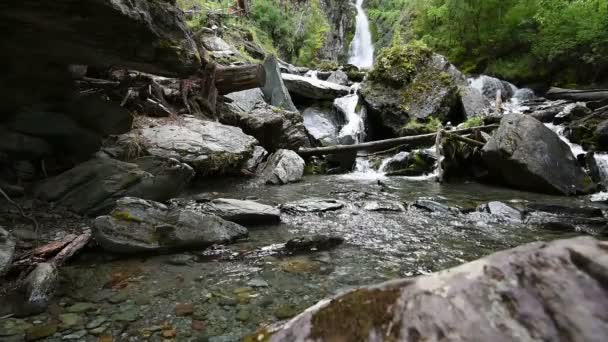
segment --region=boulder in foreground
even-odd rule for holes
[[[226,221],[217,216],[204,214],[197,211],[177,208],[171,209],[160,203],[130,197],[126,197],[117,201],[117,206],[109,215],[97,217],[94,226],[94,238],[102,248],[108,251],[118,253],[166,252],[175,250],[205,248],[214,244],[228,243],[248,235],[247,229],[235,223]]]
[[[604,286],[608,280],[608,244],[588,237],[550,242],[537,242],[494,254],[485,258],[427,276],[400,280],[354,290],[321,302],[302,313],[269,337],[262,333],[262,339],[272,341],[465,341],[558,341],[566,336],[573,341],[604,341],[608,333],[608,289]]]
[[[303,176],[305,163],[303,159],[296,153],[294,151],[281,149],[271,155],[266,163],[260,173],[261,178],[266,184],[281,185],[299,181]]]
[[[493,177],[497,181],[524,190],[553,194],[572,195],[591,192],[593,183],[579,166],[568,145],[561,140],[556,134],[533,117],[521,114],[509,114],[504,116],[499,127],[483,149],[483,158]]]

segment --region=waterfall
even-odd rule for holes
[[[374,48],[372,41],[372,38],[369,26],[369,22],[366,14],[362,6],[363,4],[363,0],[356,0],[356,7],[357,11],[356,22],[356,28],[355,35],[351,44],[349,63],[361,68],[368,69],[373,66]]]

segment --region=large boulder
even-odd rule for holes
[[[15,241],[11,234],[4,229],[4,228],[0,226],[0,277],[4,275],[8,270],[12,263],[13,257],[15,250]]]
[[[470,85],[474,88],[480,91],[483,96],[489,101],[493,103],[496,99],[498,94],[500,93],[502,99],[505,100],[509,98],[514,95],[517,88],[513,85],[509,83],[496,78],[484,75],[480,75],[473,79],[469,80]]]
[[[241,167],[252,155],[254,148],[258,143],[256,139],[246,134],[239,128],[209,121],[205,121],[186,115],[179,123],[164,125],[136,130],[122,136],[118,140],[118,144],[124,148],[123,158],[130,159],[136,151],[135,155],[150,155],[165,158],[172,158],[191,165],[196,171],[198,176],[233,174],[238,173]]]
[[[332,73],[327,80],[327,82],[335,83],[339,85],[346,86],[348,86],[349,82],[349,80],[348,76],[344,71],[340,70],[337,70],[333,72]]]
[[[383,284],[355,289],[318,303],[274,332],[257,334],[256,338],[272,341],[439,341],[558,341],[566,336],[573,341],[604,341],[608,333],[608,292],[605,285],[608,274],[608,249],[606,243],[587,237],[549,242],[537,242],[494,254],[479,260],[427,276],[391,281]]]
[[[236,104],[228,104],[229,108],[222,109],[222,116],[221,121],[226,124],[239,127],[246,133],[256,138],[263,147],[270,151],[274,151],[283,148],[296,150],[303,146],[309,145],[308,139],[303,121],[302,115],[297,111],[288,111],[281,108],[269,105],[264,102],[256,102],[253,106],[241,100],[237,109]]]
[[[136,159],[131,164],[108,158],[95,158],[81,164],[57,176],[41,182],[36,189],[36,196],[41,199],[59,204],[81,214],[96,215],[109,212],[114,206],[117,199],[126,196],[135,196],[146,199],[158,201],[165,201],[176,196],[183,190],[195,174],[192,168],[173,159],[162,159],[154,157],[145,157]]]
[[[118,65],[156,74],[173,75],[189,75],[202,67],[198,49],[186,24],[181,11],[175,5],[175,1],[149,0],[87,0],[75,2],[70,0],[60,0],[53,2],[44,2],[20,1],[5,5],[0,13],[0,27],[5,36],[0,45],[1,49],[28,66],[41,61],[51,61],[66,64],[101,65]]]
[[[266,78],[266,82],[262,90],[266,102],[274,106],[290,111],[297,111],[297,109],[293,103],[289,92],[284,83],[277,58],[274,56],[268,56],[265,60],[263,65],[265,70]]]
[[[282,78],[287,88],[292,95],[309,100],[332,100],[349,94],[350,88],[342,85],[309,77],[300,76],[291,74],[282,74]]]
[[[216,215],[226,220],[244,225],[253,224],[276,223],[280,222],[280,210],[274,207],[253,201],[221,198],[218,198],[202,205],[202,210],[207,213]]]
[[[296,153],[294,151],[281,149],[270,155],[266,163],[260,172],[260,178],[267,184],[278,185],[282,185],[299,181],[303,176],[305,163],[303,159]]]
[[[556,134],[537,120],[529,116],[521,114],[508,114],[503,117],[499,127],[483,149],[483,158],[493,177],[496,181],[525,190],[554,194],[571,195],[586,193],[591,190],[592,182],[579,166],[568,145],[561,140]]]
[[[438,117],[442,122],[451,121],[455,123],[463,121],[464,117],[460,100],[458,85],[463,82],[459,75],[452,72],[455,68],[442,57],[433,53],[427,48],[414,45],[406,45],[383,50],[377,59],[378,60],[368,79],[362,86],[361,94],[367,108],[373,134],[381,138],[387,136],[400,136],[400,131],[411,119],[415,119],[424,121],[432,117]]]
[[[317,107],[307,107],[302,113],[305,128],[312,138],[314,138],[321,146],[338,145],[338,136],[343,120],[337,115],[335,111]]]
[[[235,223],[226,221],[219,217],[201,213],[197,211],[177,208],[171,209],[160,203],[130,197],[126,197],[117,201],[116,208],[108,215],[95,218],[93,235],[98,244],[107,251],[118,253],[165,252],[184,249],[196,249],[205,248],[215,244],[221,244],[228,243],[240,238],[246,237],[248,233],[247,229]]]

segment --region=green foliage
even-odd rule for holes
[[[428,46],[445,55],[465,72],[491,73],[497,76],[523,82],[540,81],[565,84],[579,82],[588,83],[605,81],[608,77],[608,0],[373,0],[368,3],[371,20],[375,22],[379,44],[386,47],[389,43],[386,38],[392,32],[403,30],[406,39],[422,39]]]
[[[387,83],[396,87],[400,87],[411,82],[413,77],[416,73],[420,65],[430,57],[432,52],[425,44],[419,41],[404,45],[399,42],[399,35],[396,35],[392,46],[383,49],[379,52],[373,69],[369,74],[370,80],[374,81]]]
[[[318,70],[323,71],[333,71],[338,70],[339,66],[336,62],[327,60],[321,60],[315,64],[315,68]]]
[[[479,116],[475,117],[472,117],[463,123],[463,127],[466,128],[470,128],[482,126],[484,125],[484,121],[483,117]]]
[[[407,136],[424,134],[433,133],[439,131],[443,126],[441,120],[435,117],[430,117],[426,122],[416,119],[412,119],[401,129],[400,136]]]

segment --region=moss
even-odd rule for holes
[[[366,73],[364,72],[352,70],[348,71],[346,73],[350,81],[351,80],[353,82],[361,82],[364,80]]]
[[[360,289],[349,293],[337,299],[333,300],[331,304],[318,311],[312,318],[312,327],[311,338],[315,340],[320,339],[331,341],[364,341],[368,340],[371,331],[375,330],[385,335],[385,341],[398,341],[399,325],[390,326],[393,316],[391,308],[399,297],[400,289],[390,289],[378,290]]]
[[[378,54],[375,65],[369,75],[371,81],[386,83],[395,87],[402,87],[411,82],[413,78],[418,72],[419,67],[423,65],[432,56],[432,52],[427,46],[420,42],[415,42],[405,45],[397,43],[388,48],[382,49]]]
[[[322,60],[316,63],[315,62],[315,66],[318,70],[327,72],[330,71],[334,71],[338,69],[339,67],[337,63],[337,62],[329,60]]]
[[[435,117],[432,117],[427,120],[423,121],[416,119],[411,119],[405,126],[400,129],[400,135],[405,136],[425,134],[432,133],[439,131],[443,126],[441,120]]]
[[[463,127],[466,128],[470,128],[474,127],[483,126],[484,125],[484,121],[483,117],[479,116],[475,117],[473,117],[468,119],[468,120],[463,123]]]
[[[327,163],[323,162],[321,163],[307,163],[305,166],[304,170],[304,174],[309,175],[318,175],[327,174]]]
[[[142,220],[131,213],[127,211],[116,211],[112,213],[112,217],[113,217],[118,220],[126,221],[131,222],[142,222]]]

